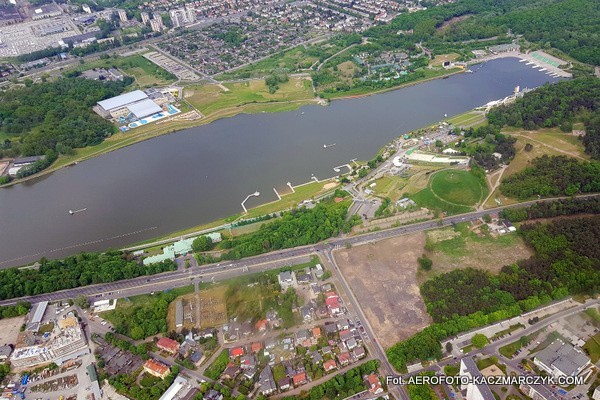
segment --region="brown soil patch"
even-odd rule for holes
[[[422,254],[426,235],[419,233],[411,235],[393,238],[336,252],[335,257],[338,264],[366,315],[369,323],[383,347],[387,348],[399,341],[405,339],[419,331],[431,323],[431,319],[427,312],[417,284],[417,258]]]

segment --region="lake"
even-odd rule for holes
[[[32,262],[42,257],[58,258],[84,251],[116,248],[242,212],[240,202],[250,193],[260,191],[260,197],[248,200],[246,207],[254,206],[276,199],[273,187],[282,188],[289,182],[295,185],[309,181],[313,175],[320,179],[336,175],[332,168],[347,163],[352,159],[366,160],[373,158],[378,149],[399,135],[442,119],[445,114],[454,115],[511,94],[515,86],[532,88],[557,80],[510,57],[488,62],[474,67],[476,73],[466,73],[360,99],[333,101],[329,107],[307,106],[292,112],[272,114],[241,115],[153,139],[100,156],[31,181],[0,190],[0,268]],[[67,211],[85,208],[86,211],[71,215]],[[324,150],[323,144],[337,144]]]

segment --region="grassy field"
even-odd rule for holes
[[[132,76],[140,87],[158,86],[167,85],[176,81],[176,77],[160,67],[145,58],[141,55],[134,55],[127,57],[121,57],[102,59],[91,61],[79,65],[73,70],[82,71],[97,68],[105,68],[114,67],[119,69],[128,75]]]
[[[235,83],[227,83],[223,85],[229,90],[225,91],[218,85],[189,86],[185,91],[185,96],[188,101],[205,115],[209,115],[221,110],[253,103],[288,102],[292,101],[311,100],[314,98],[310,78],[302,77],[293,77],[288,82],[281,84],[279,88],[275,93],[270,94],[263,79],[259,79]]]
[[[263,77],[276,69],[284,69],[290,72],[295,72],[308,69],[315,64],[321,59],[325,59],[342,49],[340,45],[328,42],[306,46],[299,46],[289,50],[279,53],[260,61],[234,71],[228,72],[218,75],[219,80],[236,79],[242,77]]]
[[[589,356],[594,364],[600,359],[600,332],[599,332],[587,341],[583,347],[583,348]]]
[[[470,224],[461,223],[453,227],[431,230],[426,233],[427,237],[425,248],[427,254],[434,264],[430,272],[419,271],[419,280],[422,282],[436,275],[460,268],[466,268],[483,269],[493,273],[498,273],[503,266],[512,264],[519,260],[528,258],[532,252],[517,233],[493,236],[482,227],[473,228]]]
[[[444,170],[433,174],[430,183],[430,188],[434,195],[444,201],[455,205],[464,206],[473,206],[484,198],[488,193],[476,176],[467,171],[451,170]]]
[[[404,192],[403,190],[406,186],[409,180],[408,178],[404,178],[396,176],[385,176],[380,178],[375,181],[376,185],[373,189],[376,195],[386,198],[389,198],[393,201],[399,200]]]
[[[436,55],[434,59],[430,61],[430,65],[433,67],[439,67],[443,65],[443,62],[448,61],[455,61],[460,55],[456,53],[449,53],[451,54]]]
[[[460,170],[443,170],[430,175],[427,187],[412,195],[411,198],[420,206],[433,210],[444,211],[449,214],[457,214],[470,211],[476,204],[484,199],[487,194],[487,190],[477,178],[469,172]]]

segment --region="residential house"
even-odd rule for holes
[[[309,339],[309,331],[306,329],[302,329],[296,332],[296,343],[301,343],[306,340]]]
[[[231,358],[235,358],[243,356],[245,354],[244,349],[244,348],[240,346],[241,347],[237,347],[230,350],[230,356]]]
[[[325,303],[331,315],[336,315],[340,313],[341,311],[341,307],[339,303],[339,297],[335,296],[336,297],[330,297],[326,298]]]
[[[268,324],[268,320],[267,319],[263,319],[256,322],[255,327],[258,332],[265,332],[267,329]]]
[[[350,350],[354,349],[357,345],[357,342],[355,338],[353,336],[352,338],[346,341],[346,347]]]
[[[347,330],[351,327],[350,326],[348,319],[343,319],[345,318],[337,320],[337,324],[338,330]]]
[[[240,365],[242,369],[246,369],[253,368],[256,366],[256,359],[254,355],[253,354],[249,354],[242,357],[241,357],[240,361]]]
[[[312,330],[312,334],[314,339],[317,340],[321,337],[321,328],[319,327],[314,327]]]
[[[159,349],[166,351],[174,355],[179,351],[180,345],[177,341],[174,340],[169,338],[163,337],[158,340],[156,344]]]
[[[377,395],[382,393],[383,392],[383,388],[381,383],[378,377],[374,374],[366,375],[364,379],[370,393]]]
[[[355,359],[360,359],[366,356],[366,353],[364,347],[360,346],[358,347],[357,347],[353,350],[352,354]]]
[[[253,342],[251,345],[251,352],[254,353],[258,353],[263,349],[263,345],[262,342]]]
[[[7,360],[12,352],[13,351],[13,347],[10,345],[2,345],[4,346],[0,346],[0,360]]]
[[[346,351],[342,352],[337,355],[338,361],[340,364],[344,366],[349,364],[351,360],[351,357],[349,352],[344,352]]]
[[[281,287],[282,291],[284,291],[291,287],[295,285],[295,279],[294,272],[292,271],[284,271],[279,273],[278,277],[278,281]]]
[[[222,379],[228,379],[232,380],[236,378],[239,374],[241,371],[240,367],[234,364],[231,363],[230,362],[224,371],[221,376]]]
[[[325,372],[329,372],[337,368],[337,365],[335,361],[336,360],[330,359],[323,364],[323,369],[324,367]]]
[[[262,395],[267,396],[271,394],[277,390],[277,386],[276,386],[271,368],[268,366],[266,366],[261,373],[258,381],[259,389],[258,393]]]
[[[339,332],[340,340],[343,342],[345,342],[353,338],[354,338],[354,336],[349,329],[344,329],[346,330],[342,330]]]
[[[289,377],[284,377],[286,378],[282,378],[278,383],[278,386],[281,391],[283,391],[288,390],[291,386],[291,381]]]
[[[163,379],[167,377],[170,372],[170,367],[160,362],[153,359],[148,359],[145,363],[143,367],[144,371],[153,376]]]
[[[324,329],[326,333],[330,335],[334,334],[338,332],[337,324],[333,323],[327,323],[324,325]]]
[[[323,359],[321,355],[318,351],[313,351],[310,355],[312,360],[314,364],[319,364],[323,362]]]
[[[213,389],[211,389],[206,393],[204,394],[203,399],[204,400],[223,400],[224,396],[219,392]]]
[[[305,384],[308,382],[306,373],[304,371],[293,376],[293,378],[292,378],[294,386],[297,387]]]

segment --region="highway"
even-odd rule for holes
[[[33,303],[44,301],[56,301],[75,298],[81,294],[92,299],[101,298],[117,298],[186,286],[191,284],[194,278],[200,277],[203,282],[218,281],[241,275],[281,268],[283,266],[301,263],[309,260],[311,255],[348,245],[357,245],[374,242],[385,239],[452,225],[457,223],[476,220],[487,214],[496,213],[507,208],[528,206],[536,202],[544,202],[555,201],[562,198],[557,198],[532,201],[480,211],[476,211],[437,220],[422,222],[354,236],[332,238],[327,241],[318,244],[281,250],[230,262],[224,262],[182,269],[151,276],[146,276],[114,282],[86,286],[49,293],[4,300],[0,301],[0,305],[8,305],[15,304],[19,301],[27,301]],[[579,197],[586,198],[600,196],[595,194]]]

